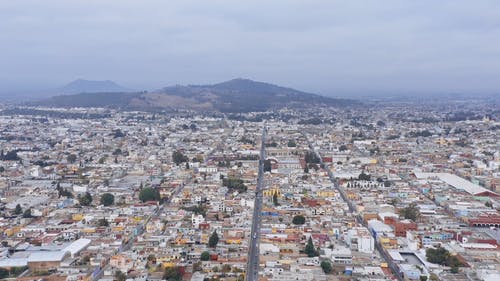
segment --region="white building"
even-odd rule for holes
[[[205,221],[204,217],[200,214],[197,215],[193,214],[192,214],[191,218],[192,224],[194,228],[199,228],[199,226],[200,224],[205,222]]]
[[[367,253],[372,253],[375,248],[374,243],[374,239],[371,235],[368,229],[364,227],[357,227],[350,229],[347,233],[346,241],[349,246],[351,250],[356,250],[360,252]]]

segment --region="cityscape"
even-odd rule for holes
[[[476,102],[435,109],[435,105],[407,103],[346,108],[281,109],[276,111],[233,115],[186,112],[171,113],[123,111],[100,108],[18,108],[16,114],[6,106],[0,119],[1,143],[1,220],[2,240],[0,266],[3,276],[20,280],[374,280],[487,280],[488,276],[498,276],[499,202],[499,164],[497,107],[493,104]],[[462,114],[454,114],[453,107],[463,108]]]
[[[500,281],[500,0],[383,0],[239,0],[69,0],[0,0],[0,281]]]

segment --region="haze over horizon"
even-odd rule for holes
[[[0,0],[0,65],[0,93],[44,90],[61,87],[78,78],[93,80],[111,80],[127,88],[151,90],[174,84],[212,84],[240,77],[291,87],[304,91],[334,96],[369,94],[447,93],[482,94],[500,93],[500,51],[500,1],[384,1],[383,5],[376,1],[254,1],[250,2],[218,1],[111,1],[107,0],[93,1],[30,0],[24,1]]]

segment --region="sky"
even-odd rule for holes
[[[379,94],[500,93],[500,1],[421,0],[417,1],[297,0],[250,1],[220,0],[201,1],[129,0],[0,0],[0,92],[30,91],[60,87],[75,79],[112,80],[125,87],[140,90],[150,90],[174,84],[206,84],[220,82],[239,77],[274,83],[324,95],[339,96],[362,94]]]

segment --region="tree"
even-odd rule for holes
[[[439,264],[444,264],[449,254],[449,253],[445,248],[439,247],[435,249],[434,248],[430,248],[426,250],[426,257],[429,262]]]
[[[298,225],[303,225],[305,222],[305,217],[301,215],[297,215],[293,217],[292,222],[293,224]]]
[[[100,202],[102,205],[107,206],[113,205],[114,203],[115,198],[113,194],[109,193],[104,193],[101,197]]]
[[[239,193],[246,192],[247,190],[247,186],[244,184],[242,179],[235,178],[229,177],[231,178],[223,178],[222,181],[222,185],[228,188],[229,189],[236,189]]]
[[[114,152],[111,154],[116,156],[122,154],[122,150],[120,148],[116,148]]]
[[[74,197],[73,193],[72,193],[65,188],[66,189],[62,190],[60,194],[62,194],[60,195],[68,198],[72,198]]]
[[[270,142],[272,143],[267,143],[266,146],[269,147],[277,147],[278,145],[279,144],[275,141]]]
[[[457,268],[461,266],[462,266],[462,264],[456,255],[452,255],[450,254],[447,259],[446,262],[447,265],[453,268]]]
[[[410,219],[414,221],[418,221],[417,220],[420,216],[420,212],[418,206],[415,204],[417,203],[411,203],[408,207],[404,208],[400,211],[400,214],[406,219]]]
[[[359,180],[370,181],[371,177],[369,176],[371,175],[365,174],[363,171],[358,177]]]
[[[348,150],[348,149],[346,145],[342,145],[339,147],[339,151],[344,151]]]
[[[126,274],[119,270],[115,272],[115,276],[114,276],[117,281],[125,281],[127,278]]]
[[[210,253],[207,251],[205,251],[201,253],[201,255],[200,259],[203,261],[208,261],[210,258]]]
[[[98,226],[101,227],[107,227],[109,226],[109,222],[104,218],[100,219],[99,219],[97,223]]]
[[[306,163],[320,164],[320,159],[315,153],[311,151],[307,151],[305,155],[305,159]]]
[[[278,201],[278,197],[277,193],[274,193],[273,196],[273,202],[274,206],[278,206],[279,205]]]
[[[152,264],[156,264],[157,260],[156,256],[153,254],[149,254],[151,255],[148,255],[147,259],[148,263]]]
[[[267,158],[264,162],[264,172],[271,172],[272,168],[272,165],[270,160],[268,159]]]
[[[167,267],[165,270],[163,277],[164,280],[171,281],[181,281],[182,279],[182,272],[180,268],[176,266],[174,267]]]
[[[146,187],[141,190],[139,194],[139,198],[142,202],[153,201],[160,201],[161,197],[158,190],[150,187]]]
[[[79,196],[78,200],[79,200],[80,205],[85,206],[90,206],[91,202],[92,204],[93,199],[90,193],[88,192],[86,192],[83,196]]]
[[[293,140],[289,140],[287,144],[288,147],[296,147],[296,142]]]
[[[29,268],[26,266],[22,266],[20,267],[11,267],[9,270],[11,278],[12,277],[16,277],[20,275],[20,274],[24,272]]]
[[[307,173],[305,174],[309,173],[309,169],[307,165],[304,167],[304,173]]]
[[[172,159],[175,164],[178,165],[184,162],[188,162],[189,160],[190,159],[181,152],[182,151],[176,150],[172,155]]]
[[[231,272],[231,265],[228,264],[224,264],[221,269],[221,272],[226,273]]]
[[[395,206],[399,203],[399,199],[397,198],[393,198],[388,204]]]
[[[1,268],[0,269],[0,279],[3,279],[8,277],[9,275],[9,271],[7,269]]]
[[[113,130],[113,134],[112,134],[114,138],[120,138],[125,136],[125,134],[119,129],[115,129],[117,130]]]
[[[0,160],[9,161],[16,161],[20,160],[20,159],[17,154],[17,151],[15,150],[14,150],[7,152],[5,155],[3,154],[0,156]],[[3,150],[1,151],[3,152]]]
[[[219,241],[219,239],[218,235],[216,231],[213,231],[213,232],[210,237],[209,239],[208,246],[213,248],[216,247]]]
[[[332,265],[329,261],[325,260],[321,262],[321,268],[322,268],[324,273],[327,274],[328,274],[333,270]]]
[[[74,154],[69,154],[66,158],[67,162],[71,163],[75,163],[75,162],[77,158],[78,157]]]
[[[107,157],[106,155],[102,157],[98,160],[99,165],[100,164],[104,164],[105,161]]]
[[[20,204],[17,204],[14,210],[14,214],[19,215],[23,212],[22,207],[21,208]]]
[[[457,256],[453,255],[450,254],[449,251],[444,248],[440,247],[436,247],[438,248],[430,248],[426,250],[426,257],[429,262],[444,265],[449,266],[453,269],[455,269],[458,273],[458,267],[463,266]]]
[[[32,208],[29,208],[25,210],[23,214],[23,218],[32,218],[31,209]]]
[[[428,277],[425,275],[421,275],[420,277],[420,281],[427,281]]]
[[[304,253],[305,252],[308,256],[309,257],[314,257],[319,255],[319,254],[316,250],[313,243],[312,238],[311,236],[310,236],[306,245]]]

